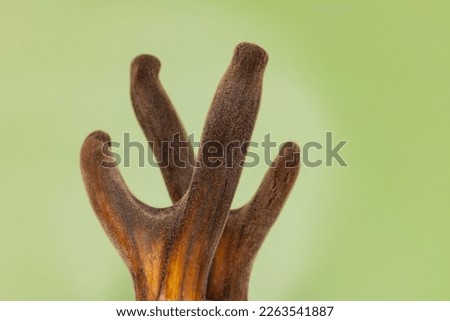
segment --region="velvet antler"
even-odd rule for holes
[[[86,138],[81,151],[81,166],[84,180],[92,205],[103,227],[123,258],[132,274],[137,300],[247,300],[248,280],[253,261],[265,236],[275,220],[297,176],[299,167],[299,147],[293,143],[286,143],[281,149],[279,154],[252,200],[242,208],[230,212],[230,207],[240,176],[244,159],[256,118],[260,100],[263,74],[267,61],[267,56],[263,49],[253,44],[243,43],[236,47],[233,58],[218,87],[205,123],[199,154],[196,161],[185,131],[168,97],[158,79],[160,64],[155,57],[144,55],[138,57],[133,61],[131,69],[131,97],[137,117],[158,161],[164,164],[161,168],[164,179],[174,205],[168,208],[156,209],[142,203],[133,196],[126,186],[116,166],[104,158],[111,155],[108,149],[110,138],[104,132],[94,132]],[[209,161],[211,147],[222,152],[222,161]]]

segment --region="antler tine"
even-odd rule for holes
[[[158,77],[161,64],[156,57],[149,55],[140,55],[134,59],[131,65],[131,85],[130,90],[133,107],[140,125],[147,139],[151,144],[156,159],[160,166],[161,171],[171,198],[174,203],[181,199],[188,188],[191,180],[194,163],[194,152],[182,123],[177,114],[168,96],[162,86]]]
[[[247,43],[242,43],[236,47],[233,58],[218,87],[205,123],[198,160],[199,166],[195,168],[189,190],[180,202],[184,205],[181,232],[178,236],[179,240],[170,252],[179,254],[170,258],[174,262],[168,264],[166,288],[170,290],[169,283],[174,288],[181,287],[186,296],[197,299],[204,299],[206,292],[208,273],[213,256],[223,230],[242,169],[242,165],[246,152],[246,143],[251,137],[258,110],[261,94],[263,73],[267,62],[267,54],[258,46]],[[222,153],[221,157],[224,161],[216,165],[208,164],[209,149],[213,145]],[[181,280],[177,276],[180,270],[185,272],[185,277]],[[228,152],[227,148],[231,142],[235,148]],[[172,297],[172,293],[167,293],[167,297]],[[203,297],[198,298],[199,292]]]
[[[90,134],[83,143],[81,151],[81,169],[83,178],[91,203],[100,222],[110,239],[121,255],[129,269],[134,281],[137,298],[148,296],[148,292],[154,292],[154,297],[160,285],[152,279],[148,280],[145,271],[149,269],[149,263],[140,255],[144,252],[142,249],[148,241],[153,242],[162,238],[156,227],[151,224],[150,219],[162,211],[148,206],[134,197],[127,187],[109,150],[110,146],[110,138],[105,132],[97,131]],[[140,235],[140,230],[148,225],[155,230],[144,237]],[[161,273],[154,267],[152,273],[157,277]],[[147,287],[150,280],[154,282],[151,287]]]
[[[300,166],[299,147],[294,143],[285,143],[281,148],[279,154],[266,174],[260,186],[250,202],[241,208],[231,211],[228,221],[215,254],[209,277],[207,293],[207,300],[247,300],[249,278],[252,266],[257,253],[270,229],[277,218],[294,184],[299,172]]]

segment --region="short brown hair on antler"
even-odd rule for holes
[[[252,134],[260,103],[263,75],[268,59],[266,52],[255,44],[241,43],[236,47],[233,58],[218,87],[205,123],[200,147],[210,142],[217,142],[223,146],[236,141],[241,148],[233,149],[231,166],[227,161],[215,166],[207,166],[201,161],[205,152],[201,147],[196,159],[192,146],[188,142],[186,132],[158,78],[160,63],[158,59],[149,55],[141,55],[134,59],[131,66],[131,98],[135,113],[148,141],[153,143],[153,152],[157,160],[165,160],[167,165],[161,169],[173,206],[157,209],[142,203],[128,189],[116,166],[102,166],[105,157],[111,156],[107,147],[111,140],[106,133],[99,131],[93,132],[84,141],[81,152],[81,170],[89,197],[98,219],[125,262],[132,276],[137,300],[247,300],[250,273],[256,254],[269,230],[275,221],[298,175],[300,159],[298,146],[293,142],[284,143],[252,199],[240,209],[229,210],[240,178],[248,143]],[[172,141],[175,135],[188,144],[186,148],[171,148],[163,150],[161,142]],[[186,160],[186,167],[177,166],[173,159]]]

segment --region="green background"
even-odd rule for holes
[[[341,154],[349,166],[303,168],[290,198],[257,257],[251,279],[250,300],[450,300],[450,204],[449,136],[450,102],[450,5],[448,1],[132,1],[2,1],[0,5],[0,199],[0,300],[129,300],[134,299],[130,277],[124,265],[98,223],[88,201],[79,171],[79,151],[83,140],[92,130],[103,129],[119,142],[127,131],[134,140],[145,141],[132,111],[129,96],[129,64],[136,55],[147,52],[156,55],[162,62],[161,79],[188,131],[199,135],[216,86],[230,60],[235,45],[242,41],[254,42],[266,49],[270,57],[265,79],[263,99],[253,139],[259,142],[268,131],[277,142],[293,140],[302,145],[309,141],[325,142],[325,131],[332,131],[336,140],[349,140]],[[141,200],[157,207],[168,206],[170,202],[158,168],[137,168],[134,154],[132,168],[120,168],[131,189]],[[248,201],[268,167],[263,164],[244,171],[234,202],[234,208]],[[315,152],[312,157],[324,157],[323,153]]]

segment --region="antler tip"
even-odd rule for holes
[[[92,162],[96,163],[101,163],[102,159],[103,158],[99,156],[105,151],[105,147],[109,148],[111,141],[110,136],[106,132],[100,131],[94,131],[86,137],[82,145],[80,157],[81,157],[82,170],[85,170],[91,166]]]
[[[251,62],[252,64],[256,64],[262,66],[260,67],[265,67],[268,61],[268,55],[264,49],[255,44],[247,42],[242,42],[237,45],[234,52],[234,59],[236,62],[247,63]]]
[[[88,141],[95,140],[99,141],[103,143],[110,142],[110,137],[106,132],[99,130],[98,130],[91,133],[86,137],[85,142]]]
[[[134,58],[131,64],[131,73],[133,78],[145,75],[149,75],[155,77],[158,75],[161,65],[160,61],[155,56],[143,54]]]
[[[285,142],[281,147],[280,153],[285,159],[287,163],[288,167],[295,167],[299,166],[300,162],[300,149],[299,145],[293,142]]]

